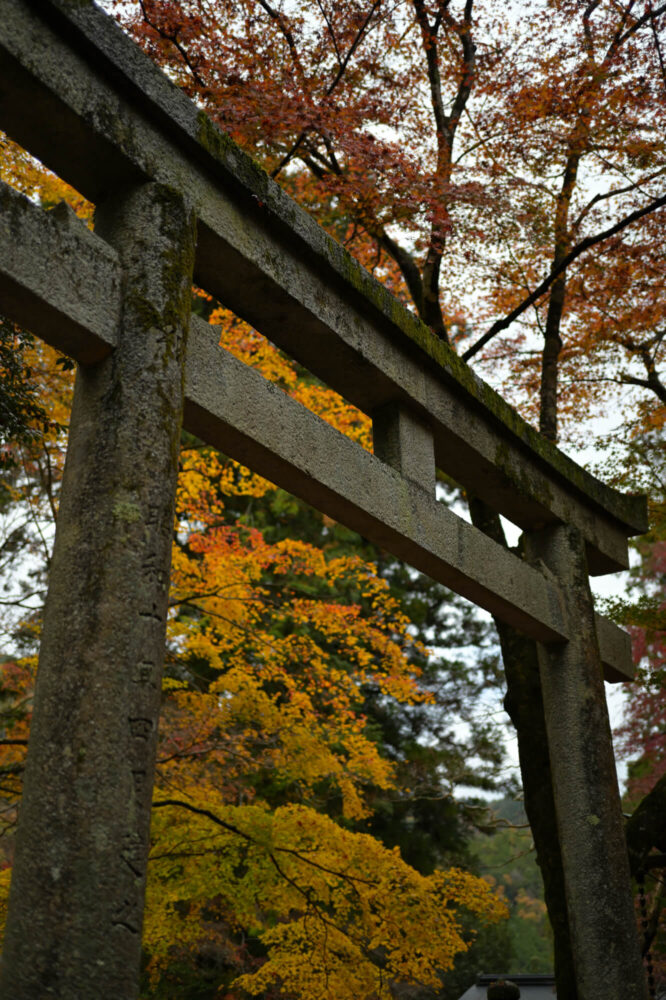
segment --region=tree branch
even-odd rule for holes
[[[587,250],[620,232],[634,222],[666,205],[666,194],[632,213],[614,225],[594,236],[587,237],[576,245],[550,272],[528,297],[507,316],[493,324],[485,334],[462,355],[463,360],[467,361],[489,342],[495,336],[510,326],[519,316],[545,293],[557,277],[575,260]]]
[[[171,43],[177,50],[186,65],[190,71],[196,83],[205,90],[206,86],[191,60],[187,51],[179,41],[176,32],[168,33],[161,27],[151,20],[146,10],[145,0],[138,0],[143,17],[145,23],[150,27],[163,39]]]
[[[370,9],[367,16],[361,25],[354,40],[347,52],[334,79],[329,85],[326,90],[326,95],[329,96],[340,81],[353,55],[361,41],[369,26],[375,12],[380,6],[383,0],[375,0]]]
[[[583,220],[595,205],[602,201],[607,200],[618,195],[625,194],[640,189],[646,184],[652,181],[666,173],[666,167],[662,167],[649,176],[620,188],[612,189],[602,193],[595,194],[589,202],[581,211],[571,227],[574,232],[579,228]]]
[[[421,316],[423,303],[423,285],[420,271],[411,255],[383,230],[378,234],[371,233],[380,245],[393,259],[397,264],[403,276],[419,316]]]
[[[339,65],[342,65],[342,56],[337,41],[330,18],[329,17],[321,0],[317,0],[317,6],[326,24],[329,36],[330,36]]]
[[[154,801],[153,806],[155,808],[170,806],[184,809],[193,813],[207,818],[217,825],[257,846],[262,846],[248,833],[222,819],[210,810],[201,808],[179,799],[165,799]],[[352,886],[357,883],[373,886],[377,882],[354,875],[323,865],[293,848],[281,847],[274,847],[273,851],[291,855],[307,865],[325,873],[341,878]],[[274,852],[266,851],[272,858]]]
[[[450,181],[454,142],[457,128],[471,92],[475,76],[475,47],[471,35],[471,21],[473,0],[466,0],[462,24],[449,13],[448,4],[441,4],[435,21],[431,26],[424,0],[412,0],[421,34],[425,54],[432,109],[435,121],[437,142],[437,180],[446,183]],[[422,293],[419,314],[426,324],[440,337],[448,342],[448,335],[439,299],[439,286],[443,239],[440,223],[432,222],[429,246],[421,280]],[[446,113],[444,106],[437,39],[437,32],[442,21],[459,38],[462,49],[462,68],[457,89],[450,112]]]
[[[338,54],[339,68],[334,78],[324,92],[328,98],[342,78],[352,57],[368,28],[375,12],[381,4],[383,0],[374,0],[369,12],[359,29],[353,41],[344,58],[340,61],[337,45],[334,40],[335,49]],[[292,146],[271,173],[271,177],[275,179],[298,151],[308,131],[304,130],[297,138]],[[266,6],[265,0],[259,0],[262,6]]]
[[[265,0],[256,0],[260,5],[273,20],[276,21],[291,53],[293,63],[303,82],[305,75],[302,68],[297,45],[292,31],[286,19],[282,13],[274,8]]]
[[[661,71],[662,83],[666,91],[666,67],[659,38],[659,35],[656,26],[656,16],[652,9],[652,0],[648,0],[648,7],[652,15],[651,24],[651,28]]]
[[[658,397],[660,401],[666,403],[666,386],[663,384],[655,373],[653,378],[649,377],[645,379],[628,375],[622,375],[620,381],[624,384],[629,384],[648,389],[653,392]]]
[[[638,18],[630,28],[623,35],[619,35],[614,43],[611,44],[611,49],[616,50],[630,37],[637,31],[652,19],[659,16],[666,11],[666,3],[664,3],[655,11],[650,7],[642,17]]]
[[[438,147],[448,131],[448,122],[443,103],[441,91],[441,78],[439,70],[437,42],[437,34],[438,22],[434,26],[430,25],[425,7],[424,0],[413,0],[416,17],[421,33],[425,50],[432,109],[434,114],[438,143]]]

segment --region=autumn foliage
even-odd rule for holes
[[[121,17],[136,39],[232,137],[259,157],[265,168],[377,274],[408,301],[433,330],[493,372],[507,359],[505,393],[552,438],[559,422],[572,425],[581,407],[604,405],[619,384],[640,385],[664,404],[666,393],[658,371],[662,354],[663,212],[665,69],[661,35],[664,5],[566,0],[531,0],[515,9],[490,3],[413,0],[302,3],[297,0],[201,3],[197,0],[146,0],[122,8]]]
[[[466,360],[473,361],[547,437],[575,446],[591,434],[582,417],[613,413],[622,445],[649,432],[662,450],[666,391],[661,373],[666,325],[663,191],[666,76],[662,38],[666,4],[589,0],[530,0],[515,7],[478,0],[316,0],[144,0],[108,3],[124,26],[157,63],[341,242]],[[437,695],[423,667],[429,657],[383,569],[357,540],[342,546],[334,525],[319,521],[316,542],[298,529],[304,510],[259,477],[184,435],[179,483],[165,685],[145,933],[147,990],[168,997],[208,961],[222,997],[247,992],[300,997],[390,997],[391,984],[405,980],[432,986],[469,942],[468,921],[497,920],[503,909],[482,881],[455,869],[422,875],[366,832],[376,804],[403,780],[366,716],[369,691],[376,705],[428,707]],[[56,514],[70,386],[69,374],[46,349],[29,343],[24,357],[48,416],[27,406],[27,421],[43,429],[19,447],[3,441],[10,470],[3,484],[3,508],[26,512],[20,538],[31,540],[43,580],[50,549],[41,526]],[[219,328],[221,345],[364,447],[370,447],[370,422],[228,311],[197,292],[194,308]],[[637,655],[650,662],[650,683],[634,700],[625,734],[634,751],[649,756],[652,780],[662,773],[663,634],[651,619],[636,624]],[[14,654],[3,667],[4,740],[1,761],[6,827],[12,829],[28,724],[34,659]],[[93,208],[4,139],[1,176],[48,207],[65,197],[84,218]],[[26,596],[18,652],[31,653],[38,621]],[[662,538],[642,563],[648,590],[663,571]],[[635,794],[649,790],[633,775]]]
[[[147,995],[168,996],[199,976],[202,961],[212,965],[216,996],[277,993],[297,997],[390,997],[390,984],[401,981],[435,985],[473,938],[468,923],[501,920],[506,910],[485,881],[455,868],[422,875],[363,829],[373,812],[373,798],[396,790],[397,770],[369,730],[362,706],[370,690],[380,701],[427,706],[436,700],[418,666],[429,655],[377,567],[337,541],[333,522],[322,528],[332,536],[328,546],[289,536],[270,538],[254,519],[290,520],[292,500],[263,479],[185,434],[181,451],[161,727],[144,939]],[[20,356],[35,389],[36,420],[44,425],[6,444],[3,506],[27,518],[16,538],[32,539],[44,576],[50,552],[49,523],[56,516],[72,385],[71,367],[44,345],[30,340]],[[308,378],[254,331],[198,296],[220,333],[222,345],[363,446],[370,446],[370,421],[325,387]],[[9,885],[11,846],[27,740],[36,656],[8,658],[2,669],[3,738],[0,745],[6,861],[0,880],[4,906]],[[93,208],[52,177],[6,140],[8,172],[14,184],[48,206],[64,198],[88,221]],[[23,611],[9,625],[21,646],[31,647],[39,631],[39,616],[30,612],[30,592],[24,582]]]
[[[264,494],[270,487],[206,451],[184,449],[179,494],[182,525],[174,555],[170,636],[151,859],[152,874],[145,935],[154,980],[178,952],[213,946],[232,948],[239,927],[261,939],[269,957],[256,973],[245,973],[237,983],[252,993],[279,986],[289,994],[306,997],[386,995],[391,979],[432,983],[466,945],[455,911],[461,906],[482,917],[497,919],[503,910],[483,881],[453,870],[424,878],[370,836],[345,828],[370,816],[369,791],[393,787],[394,770],[367,733],[360,707],[364,689],[372,685],[382,697],[408,703],[432,700],[409,657],[414,652],[406,618],[373,567],[356,556],[332,556],[308,543],[287,539],[269,544],[257,528],[242,523],[224,524],[223,496]]]

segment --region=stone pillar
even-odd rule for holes
[[[194,214],[176,192],[151,182],[125,191],[97,208],[96,232],[118,252],[124,275],[123,311],[117,349],[106,360],[78,371],[43,632],[0,980],[1,1000],[86,1000],[94,998],[129,1000],[137,996],[149,829],[167,609],[176,480],[183,398],[183,370],[190,305],[195,233]]]
[[[552,526],[526,538],[527,557],[540,563],[557,577],[573,637],[567,644],[538,644],[539,665],[558,827],[562,856],[571,938],[579,1000],[647,1000],[646,980],[640,955],[623,824],[606,701],[583,538],[570,526]]]
[[[373,448],[374,454],[397,471],[405,478],[415,483],[428,492],[435,496],[436,473],[433,432],[427,423],[413,413],[401,403],[395,402],[384,405],[372,413],[373,433]]]

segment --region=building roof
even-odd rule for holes
[[[477,978],[476,983],[463,994],[460,1000],[486,1000],[488,986],[497,980],[505,979],[517,985],[520,990],[520,1000],[555,1000],[556,996],[555,989],[555,980],[553,974],[480,974]]]

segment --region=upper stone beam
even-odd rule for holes
[[[646,501],[609,489],[543,439],[441,342],[364,270],[158,70],[104,13],[84,0],[4,0],[0,32],[0,126],[96,203],[102,201],[124,180],[152,178],[186,192],[197,208],[199,237],[195,280],[361,409],[371,414],[387,404],[400,403],[432,428],[437,465],[467,488],[526,530],[557,521],[574,524],[586,539],[590,571],[606,572],[627,566],[626,537],[646,530]]]

